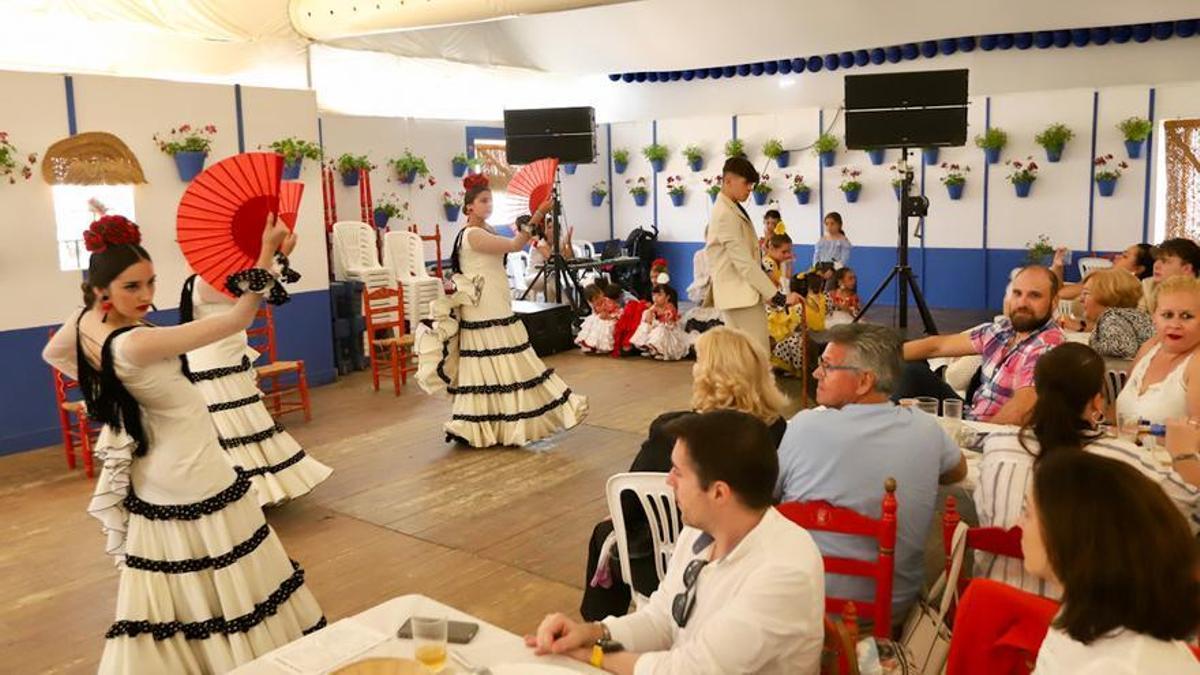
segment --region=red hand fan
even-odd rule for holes
[[[553,158],[543,158],[521,167],[513,176],[506,189],[510,194],[528,197],[529,211],[533,212],[550,197],[558,165],[558,160]]]
[[[304,184],[299,181],[282,181],[280,188],[278,217],[287,225],[289,229],[294,230],[296,225],[299,207],[304,189]]]
[[[262,234],[268,214],[280,211],[280,190],[283,156],[275,153],[242,153],[225,159],[208,168],[192,181],[181,199],[177,213],[177,238],[185,258],[193,270],[211,286],[225,292],[225,282],[228,275],[251,267],[257,259],[261,248]],[[294,221],[287,226],[294,227]]]

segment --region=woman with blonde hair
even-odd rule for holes
[[[1064,329],[1090,332],[1089,345],[1103,357],[1131,359],[1144,344],[1154,336],[1154,324],[1148,312],[1137,309],[1142,297],[1142,286],[1136,277],[1121,269],[1109,268],[1091,273],[1084,282],[1084,289],[1080,297],[1084,315],[1082,319],[1064,319],[1060,321]]]
[[[1136,356],[1128,381],[1118,397],[1116,404],[1118,414],[1137,415],[1140,419],[1163,425],[1168,419],[1200,417],[1200,359],[1192,358],[1200,346],[1200,280],[1190,276],[1172,276],[1160,283],[1155,294],[1155,309],[1153,319],[1156,331],[1155,337],[1143,345]]]
[[[666,430],[670,422],[683,416],[723,409],[740,411],[757,417],[769,426],[772,439],[777,447],[788,425],[783,416],[788,399],[776,385],[767,352],[745,332],[727,327],[718,327],[703,333],[695,344],[696,362],[694,366],[691,410],[664,413],[651,423],[649,432],[630,468],[631,472],[668,472],[671,468],[670,455],[676,440]],[[584,620],[591,621],[626,614],[631,600],[629,580],[622,580],[616,559],[612,523],[607,519],[596,525],[590,542],[586,582],[580,612]],[[642,507],[633,494],[622,494],[633,588],[646,597],[656,590],[659,582],[654,561],[650,527]]]

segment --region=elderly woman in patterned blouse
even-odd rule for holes
[[[1120,269],[1112,268],[1092,272],[1084,282],[1084,290],[1080,297],[1084,315],[1082,319],[1064,318],[1059,321],[1065,329],[1092,332],[1088,343],[1103,357],[1131,359],[1141,346],[1154,335],[1154,324],[1149,314],[1136,308],[1142,296],[1142,286],[1135,277]]]

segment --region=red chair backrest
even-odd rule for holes
[[[249,346],[257,351],[267,359],[266,363],[273,363],[277,360],[275,328],[272,311],[269,305],[263,305],[258,311],[254,321],[246,332]]]
[[[390,329],[395,329],[398,337],[405,334],[403,288],[379,287],[374,289],[363,288],[363,311],[368,334],[374,336],[379,331]]]
[[[411,224],[408,231],[418,234],[422,241],[433,241],[435,244],[436,256],[435,260],[437,277],[443,277],[440,223],[435,223],[434,235],[421,235],[416,224]]]
[[[992,580],[980,579],[971,584],[962,598],[956,613],[946,671],[947,675],[971,675],[979,673],[1025,674],[1031,671],[1041,644],[1060,605],[1056,602]]]
[[[897,521],[896,481],[889,477],[885,482],[881,518],[873,519],[847,508],[836,507],[826,502],[789,502],[780,504],[777,508],[781,514],[806,529],[867,537],[878,540],[878,556],[875,562],[822,555],[826,573],[870,578],[875,581],[875,601],[870,604],[857,604],[859,614],[875,621],[873,634],[877,637],[890,638],[891,630],[892,596]],[[848,599],[826,596],[826,613],[841,614]]]
[[[1021,545],[1022,530],[1018,525],[1008,529],[997,527],[977,527],[968,529],[966,543],[968,548],[1023,560]],[[951,563],[951,547],[954,531],[961,519],[957,509],[956,498],[948,495],[943,516],[943,541],[945,556],[945,566],[948,573]],[[964,567],[959,579],[959,590],[963,589],[969,581]]]

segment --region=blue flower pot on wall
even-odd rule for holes
[[[983,151],[985,152],[985,158],[988,164],[996,164],[1000,161],[1001,152],[1001,148],[987,148]]]
[[[627,166],[627,162],[614,161],[614,171],[618,174],[623,174],[626,170]]]
[[[376,208],[373,212],[373,218],[375,226],[381,229],[386,227],[390,218],[388,214],[384,209]]]
[[[452,172],[454,177],[458,177],[460,178],[464,176],[468,167],[467,163],[455,160],[452,160]]]
[[[301,171],[303,158],[299,158],[293,162],[284,164],[282,175],[282,180],[296,180],[299,178]]]
[[[574,163],[567,163],[563,165],[565,173],[569,175],[575,175],[578,165]]]
[[[860,189],[848,190],[844,191],[845,200],[849,203],[853,203],[857,202],[860,195],[861,187]]]
[[[901,186],[897,185],[892,185],[896,199],[899,200],[901,197]]]
[[[960,200],[963,194],[965,183],[959,183],[955,184],[947,184],[946,186],[949,197],[952,200]]]
[[[1117,182],[1116,179],[1097,179],[1096,182],[1099,194],[1103,197],[1108,197],[1113,196]]]
[[[1056,163],[1060,161],[1062,155],[1063,149],[1062,147],[1052,148],[1054,147],[1045,147],[1047,161],[1051,163]]]
[[[415,179],[417,174],[417,170],[412,170],[408,171],[399,174],[399,181],[403,184],[409,184],[413,183]]]
[[[635,204],[640,207],[646,205],[647,201],[648,193],[636,193],[632,195],[634,200]]]
[[[355,169],[353,170],[345,171],[341,172],[342,181],[344,186],[348,187],[357,186],[359,182],[359,171]]]
[[[1142,147],[1144,141],[1139,141],[1128,140],[1124,141],[1129,159],[1140,159]]]
[[[605,198],[605,194],[593,192],[591,195],[591,202],[592,206],[597,207],[601,206]]]
[[[1019,198],[1026,198],[1030,193],[1032,185],[1032,181],[1028,182],[1015,182],[1013,183],[1016,195]]]
[[[452,223],[458,220],[461,206],[450,204],[443,204],[446,220]]]
[[[765,192],[753,192],[753,197],[755,204],[761,206],[766,204],[769,194]]]
[[[685,194],[669,194],[673,206],[678,207],[682,206],[684,204]]]
[[[939,157],[939,148],[936,147],[922,148],[922,155],[925,165],[930,166],[937,164]]]
[[[182,181],[189,182],[204,169],[207,153],[196,151],[184,151],[176,153],[173,157],[176,164],[178,173]]]
[[[801,205],[805,205],[809,203],[811,194],[810,190],[794,192],[797,202]]]
[[[661,159],[656,159],[650,161],[651,166],[653,171],[657,173],[663,171],[665,163],[665,160]]]
[[[819,156],[822,166],[827,167],[831,167],[834,165],[836,158],[836,151],[827,151],[825,152],[821,152]]]
[[[703,157],[699,157],[693,160],[689,160],[688,164],[690,169],[694,172],[698,172],[702,170],[704,164]]]
[[[868,156],[872,165],[881,165],[884,161],[886,154],[886,150],[881,148],[877,149],[872,149],[867,151]]]
[[[790,151],[784,151],[779,155],[775,158],[777,164],[780,169],[787,168],[790,162]]]
[[[720,193],[710,193],[709,195],[710,199],[710,202],[715,203],[717,196]]]

